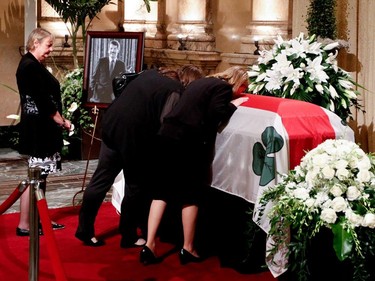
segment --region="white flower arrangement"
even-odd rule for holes
[[[360,94],[356,89],[357,86],[361,87],[351,78],[350,74],[338,66],[336,57],[338,53],[337,49],[341,44],[337,42],[326,44],[317,41],[315,35],[305,39],[303,32],[297,37],[286,42],[279,35],[271,50],[262,50],[258,59],[258,64],[253,65],[248,72],[249,80],[248,92],[255,94],[276,96],[278,97],[295,99],[310,102],[326,108],[335,113],[344,120],[352,117],[350,107],[354,105],[358,109],[362,108],[358,101],[358,97]]]
[[[337,257],[341,262],[348,258],[355,268],[353,280],[371,280],[366,278],[366,256],[370,255],[374,256],[375,250],[375,157],[371,154],[367,154],[355,143],[345,140],[327,140],[309,152],[302,158],[301,164],[287,174],[283,175],[281,182],[265,191],[260,199],[261,212],[266,211],[266,205],[272,202],[272,207],[267,215],[270,219],[270,228],[269,235],[274,242],[268,258],[272,258],[280,248],[287,248],[291,257],[300,262],[299,275],[306,274],[306,264],[300,255],[306,250],[305,245],[324,227],[331,230],[333,235],[333,247]],[[288,233],[287,229],[291,229],[293,247],[287,237]]]

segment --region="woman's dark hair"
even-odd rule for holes
[[[158,69],[159,73],[163,75],[164,76],[168,77],[172,79],[178,80],[179,82],[179,76],[177,71],[166,67],[159,67]]]
[[[193,81],[204,77],[205,76],[202,69],[201,68],[194,65],[183,65],[178,71],[179,79],[183,86],[184,87],[185,87]]]
[[[178,80],[182,83],[183,87],[185,87],[193,81],[204,77],[203,70],[195,65],[192,65],[188,64],[190,65],[185,65],[180,68],[176,70],[164,67],[160,67],[158,70],[161,74],[168,77],[173,79]]]

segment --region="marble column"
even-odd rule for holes
[[[174,25],[173,32],[168,35],[168,44],[172,49],[176,49],[194,51],[205,51],[209,52],[215,50],[215,38],[212,29],[212,21],[211,0],[180,0],[177,7],[178,9],[177,21]],[[183,46],[181,49],[181,42]]]
[[[124,0],[124,19],[122,25],[125,31],[140,31],[145,32],[145,47],[162,48],[166,45],[166,38],[165,31],[163,31],[163,20],[165,12],[165,0],[151,1],[150,4],[151,7],[150,12],[148,12],[143,0]]]
[[[281,35],[285,39],[289,38],[291,34],[292,10],[291,0],[251,0],[252,9],[251,10],[250,21],[246,28],[249,30],[249,34],[242,38],[241,51],[242,53],[250,52],[252,53],[256,51],[255,40],[259,44],[259,48],[262,48],[262,45],[273,45],[273,40],[277,35]]]

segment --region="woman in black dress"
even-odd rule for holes
[[[140,261],[145,264],[151,264],[161,261],[155,254],[157,230],[168,202],[178,203],[182,210],[182,220],[184,241],[179,255],[181,264],[185,264],[189,262],[197,262],[201,260],[194,246],[195,227],[198,213],[199,202],[204,188],[210,185],[211,165],[213,158],[216,135],[220,125],[229,120],[237,107],[248,99],[240,94],[248,84],[247,70],[238,67],[231,67],[224,72],[194,81],[188,85],[176,106],[164,119],[163,124],[159,132],[159,158],[161,162],[155,176],[157,180],[157,188],[153,189],[153,199],[149,213],[147,242],[140,254]]]
[[[46,179],[49,173],[53,173],[61,169],[61,160],[60,153],[63,145],[62,130],[70,130],[71,126],[71,122],[63,118],[62,113],[62,105],[60,89],[60,85],[58,81],[46,68],[42,63],[50,54],[53,50],[53,46],[54,36],[46,30],[41,28],[36,28],[30,34],[26,46],[27,53],[21,59],[16,74],[17,83],[19,91],[21,104],[21,120],[19,124],[19,153],[22,155],[27,155],[29,167],[37,167],[41,168],[41,180],[40,187],[45,193],[46,189]],[[28,189],[23,192],[20,202],[20,220],[16,231],[16,235],[21,236],[29,236],[29,192]],[[65,226],[52,222],[53,229],[61,229]]]

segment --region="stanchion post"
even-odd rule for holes
[[[34,168],[29,168],[28,173],[30,184],[29,193],[30,191],[30,211],[29,209],[30,217],[30,227],[29,231],[30,235],[29,246],[29,281],[38,281],[39,265],[39,218],[37,206],[36,201],[36,192],[40,192],[39,184],[40,184],[41,169],[36,167],[32,167]]]

